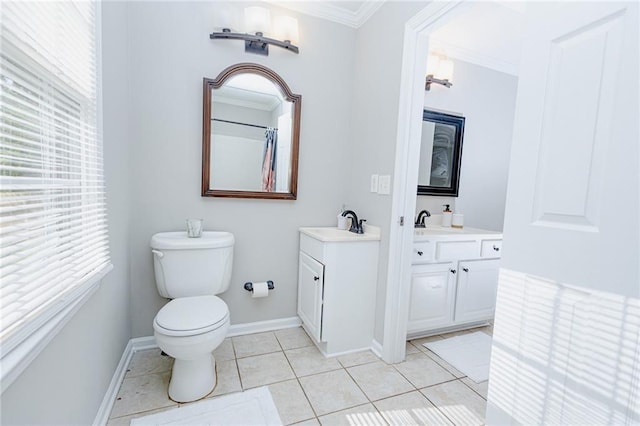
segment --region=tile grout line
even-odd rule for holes
[[[347,368],[345,368],[346,373],[348,374],[351,379],[356,385],[358,388],[363,394],[367,400],[369,404],[373,406],[375,410],[380,416],[385,423],[389,425],[390,423],[386,420],[382,414],[375,405],[373,400],[366,394],[357,381],[351,374]],[[414,385],[413,384],[409,382],[412,387]],[[385,361],[382,361],[385,365],[389,365],[383,362]],[[365,404],[361,404],[359,405],[363,405]],[[350,408],[354,408],[356,407],[352,407]]]
[[[478,392],[468,384],[461,378],[460,381],[468,388],[479,396],[484,400],[487,401],[487,398],[486,398],[481,394]],[[467,378],[470,380],[471,380],[468,376],[464,376]]]
[[[454,421],[446,415],[446,413],[441,410],[438,405],[434,403],[434,402],[421,392],[422,395],[435,407],[437,411],[453,425],[456,425]]]
[[[303,393],[303,394],[311,409],[314,416],[313,418],[317,419],[319,423],[318,415],[309,398],[306,392],[300,381],[300,379],[292,365],[283,348],[283,354],[293,373],[295,377],[295,379]],[[303,420],[301,421],[305,421],[307,420]],[[277,340],[277,335],[276,338]],[[311,419],[306,419],[309,420]]]
[[[439,405],[435,403],[426,395],[420,389],[426,389],[441,385],[445,383],[449,383],[453,382],[458,381],[468,387],[461,378],[468,376],[465,376],[458,378],[455,373],[451,371],[435,359],[431,357],[424,351],[419,347],[415,345],[412,341],[408,342],[419,350],[419,351],[427,356],[438,365],[450,374],[454,379],[439,383],[428,386],[418,389],[418,392],[424,397],[435,407],[437,411],[443,415],[448,421],[455,425],[453,419],[449,418],[443,410],[441,410]],[[419,345],[424,347],[427,352],[433,353],[430,349],[425,346]],[[446,338],[441,335],[435,335],[442,340]],[[472,388],[471,390],[475,392]]]
[[[272,353],[282,352],[294,375],[296,381],[300,387],[311,409],[314,416],[307,419],[299,420],[302,421],[307,421],[315,418],[319,422],[317,414],[314,409],[303,388],[295,371],[288,358],[282,345],[275,332],[272,332],[277,342],[280,347],[280,351],[268,352],[263,354],[253,355],[252,356],[257,356],[266,355]],[[241,386],[241,391],[244,392],[244,391],[252,388],[245,389],[244,385],[242,383],[242,376],[240,373],[237,358],[235,359]],[[285,379],[285,380],[274,382],[262,386],[270,387],[269,386],[289,381],[294,379]],[[239,359],[250,358],[251,356],[247,356]],[[235,345],[234,348],[234,356],[235,354]]]
[[[139,411],[127,413],[122,415],[123,416],[112,417],[111,414],[113,411],[113,407],[107,421],[114,419],[131,416],[136,416],[143,413],[156,410],[176,408],[180,406],[180,404],[176,402],[169,399],[167,393],[167,398],[173,404],[169,405],[159,406],[146,409]],[[161,372],[150,372],[145,374],[141,374],[134,376],[128,377],[124,377],[122,382],[116,395],[116,402],[121,389],[123,385],[127,379],[138,379],[143,377],[152,376],[163,375],[167,373],[171,373],[171,368]],[[135,355],[147,351],[156,350],[158,349],[146,349],[144,350],[136,351],[126,367],[127,371],[130,371],[131,364],[134,362]]]

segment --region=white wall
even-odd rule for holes
[[[297,290],[298,228],[302,226],[332,226],[343,202],[350,202],[346,195],[349,183],[351,128],[351,92],[354,82],[355,29],[305,15],[297,15],[300,31],[300,55],[271,46],[269,57],[245,54],[242,41],[210,40],[215,4],[211,2],[130,2],[129,7],[128,50],[130,84],[129,103],[133,178],[131,182],[131,292],[133,337],[153,335],[152,318],[167,301],[158,295],[154,280],[149,242],[155,232],[184,229],[186,217],[204,217],[205,230],[228,230],[237,237],[231,287],[222,297],[230,308],[232,324],[296,316]],[[214,78],[227,66],[241,62],[256,62],[273,69],[287,82],[293,92],[302,95],[302,108],[297,201],[208,198],[201,197],[202,77]],[[265,299],[252,299],[242,287],[245,281],[262,281],[271,279],[277,288]],[[279,12],[294,15],[291,11],[278,11],[275,6],[268,5],[274,15]]]
[[[383,328],[390,232],[392,195],[380,195],[369,192],[371,174],[391,175],[393,179],[397,133],[400,79],[403,45],[404,25],[411,17],[425,6],[422,2],[386,2],[358,31],[355,55],[356,63],[353,95],[354,99],[353,115],[354,129],[348,204],[361,217],[367,219],[369,223],[381,227],[380,259],[378,273],[375,338],[378,342],[383,343]]]
[[[441,204],[451,204],[456,212],[463,213],[465,226],[500,231],[503,227],[507,180],[517,83],[517,77],[459,60],[453,60],[454,64],[453,86],[448,89],[439,85],[432,85],[431,91],[425,91],[424,102],[425,108],[462,114],[466,117],[463,146],[459,192],[458,198],[446,197],[417,196],[417,210],[435,208],[435,213],[441,213]],[[438,199],[436,204],[432,198]]]
[[[103,3],[103,48],[105,65],[103,74],[104,114],[104,149],[111,259],[114,268],[103,281],[98,290],[43,351],[2,395],[1,425],[35,424],[87,425],[92,423],[124,349],[130,337],[130,316],[128,274],[129,263],[128,248],[128,194],[129,176],[126,122],[126,75],[125,58],[126,34],[122,26],[127,8],[123,4]]]

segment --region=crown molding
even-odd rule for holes
[[[315,17],[328,20],[354,28],[359,28],[383,5],[386,0],[372,0],[364,1],[357,11],[354,12],[347,9],[324,2],[285,2],[274,0],[264,0],[274,5]]]

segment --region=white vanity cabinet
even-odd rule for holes
[[[300,250],[299,257],[298,298],[298,315],[306,327],[308,334],[317,341],[322,341],[322,315],[323,301],[324,279],[324,265]]]
[[[482,260],[460,261],[458,270],[455,312],[454,320],[457,322],[481,321],[493,318],[495,310],[499,269],[499,259],[494,259],[490,260]]]
[[[412,274],[409,322],[411,331],[431,329],[446,326],[453,321],[451,308],[455,295],[455,279],[450,271],[455,268],[454,263],[438,263],[413,266]]]
[[[431,334],[430,331],[458,328],[462,328],[492,319],[494,314],[498,280],[499,262],[502,246],[502,234],[494,232],[467,228],[463,230],[439,229],[416,230],[416,238],[414,242],[408,324],[408,334],[412,336]]]
[[[332,356],[364,349],[370,348],[373,340],[379,245],[380,235],[378,228],[366,225],[365,234],[360,235],[334,228],[300,228],[300,240],[297,312],[306,331],[324,355]]]

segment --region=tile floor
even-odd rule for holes
[[[217,364],[218,385],[209,398],[260,386],[268,386],[284,424],[315,425],[478,425],[483,424],[486,404],[487,382],[476,384],[421,344],[427,341],[480,330],[492,334],[491,326],[477,329],[413,340],[407,343],[407,356],[403,363],[390,365],[382,361],[371,352],[361,352],[333,358],[326,358],[318,351],[302,328],[296,328],[229,338],[214,352]],[[171,401],[166,395],[173,359],[161,355],[158,349],[136,352],[127,371],[111,413],[108,425],[129,425],[130,419],[185,405]]]

